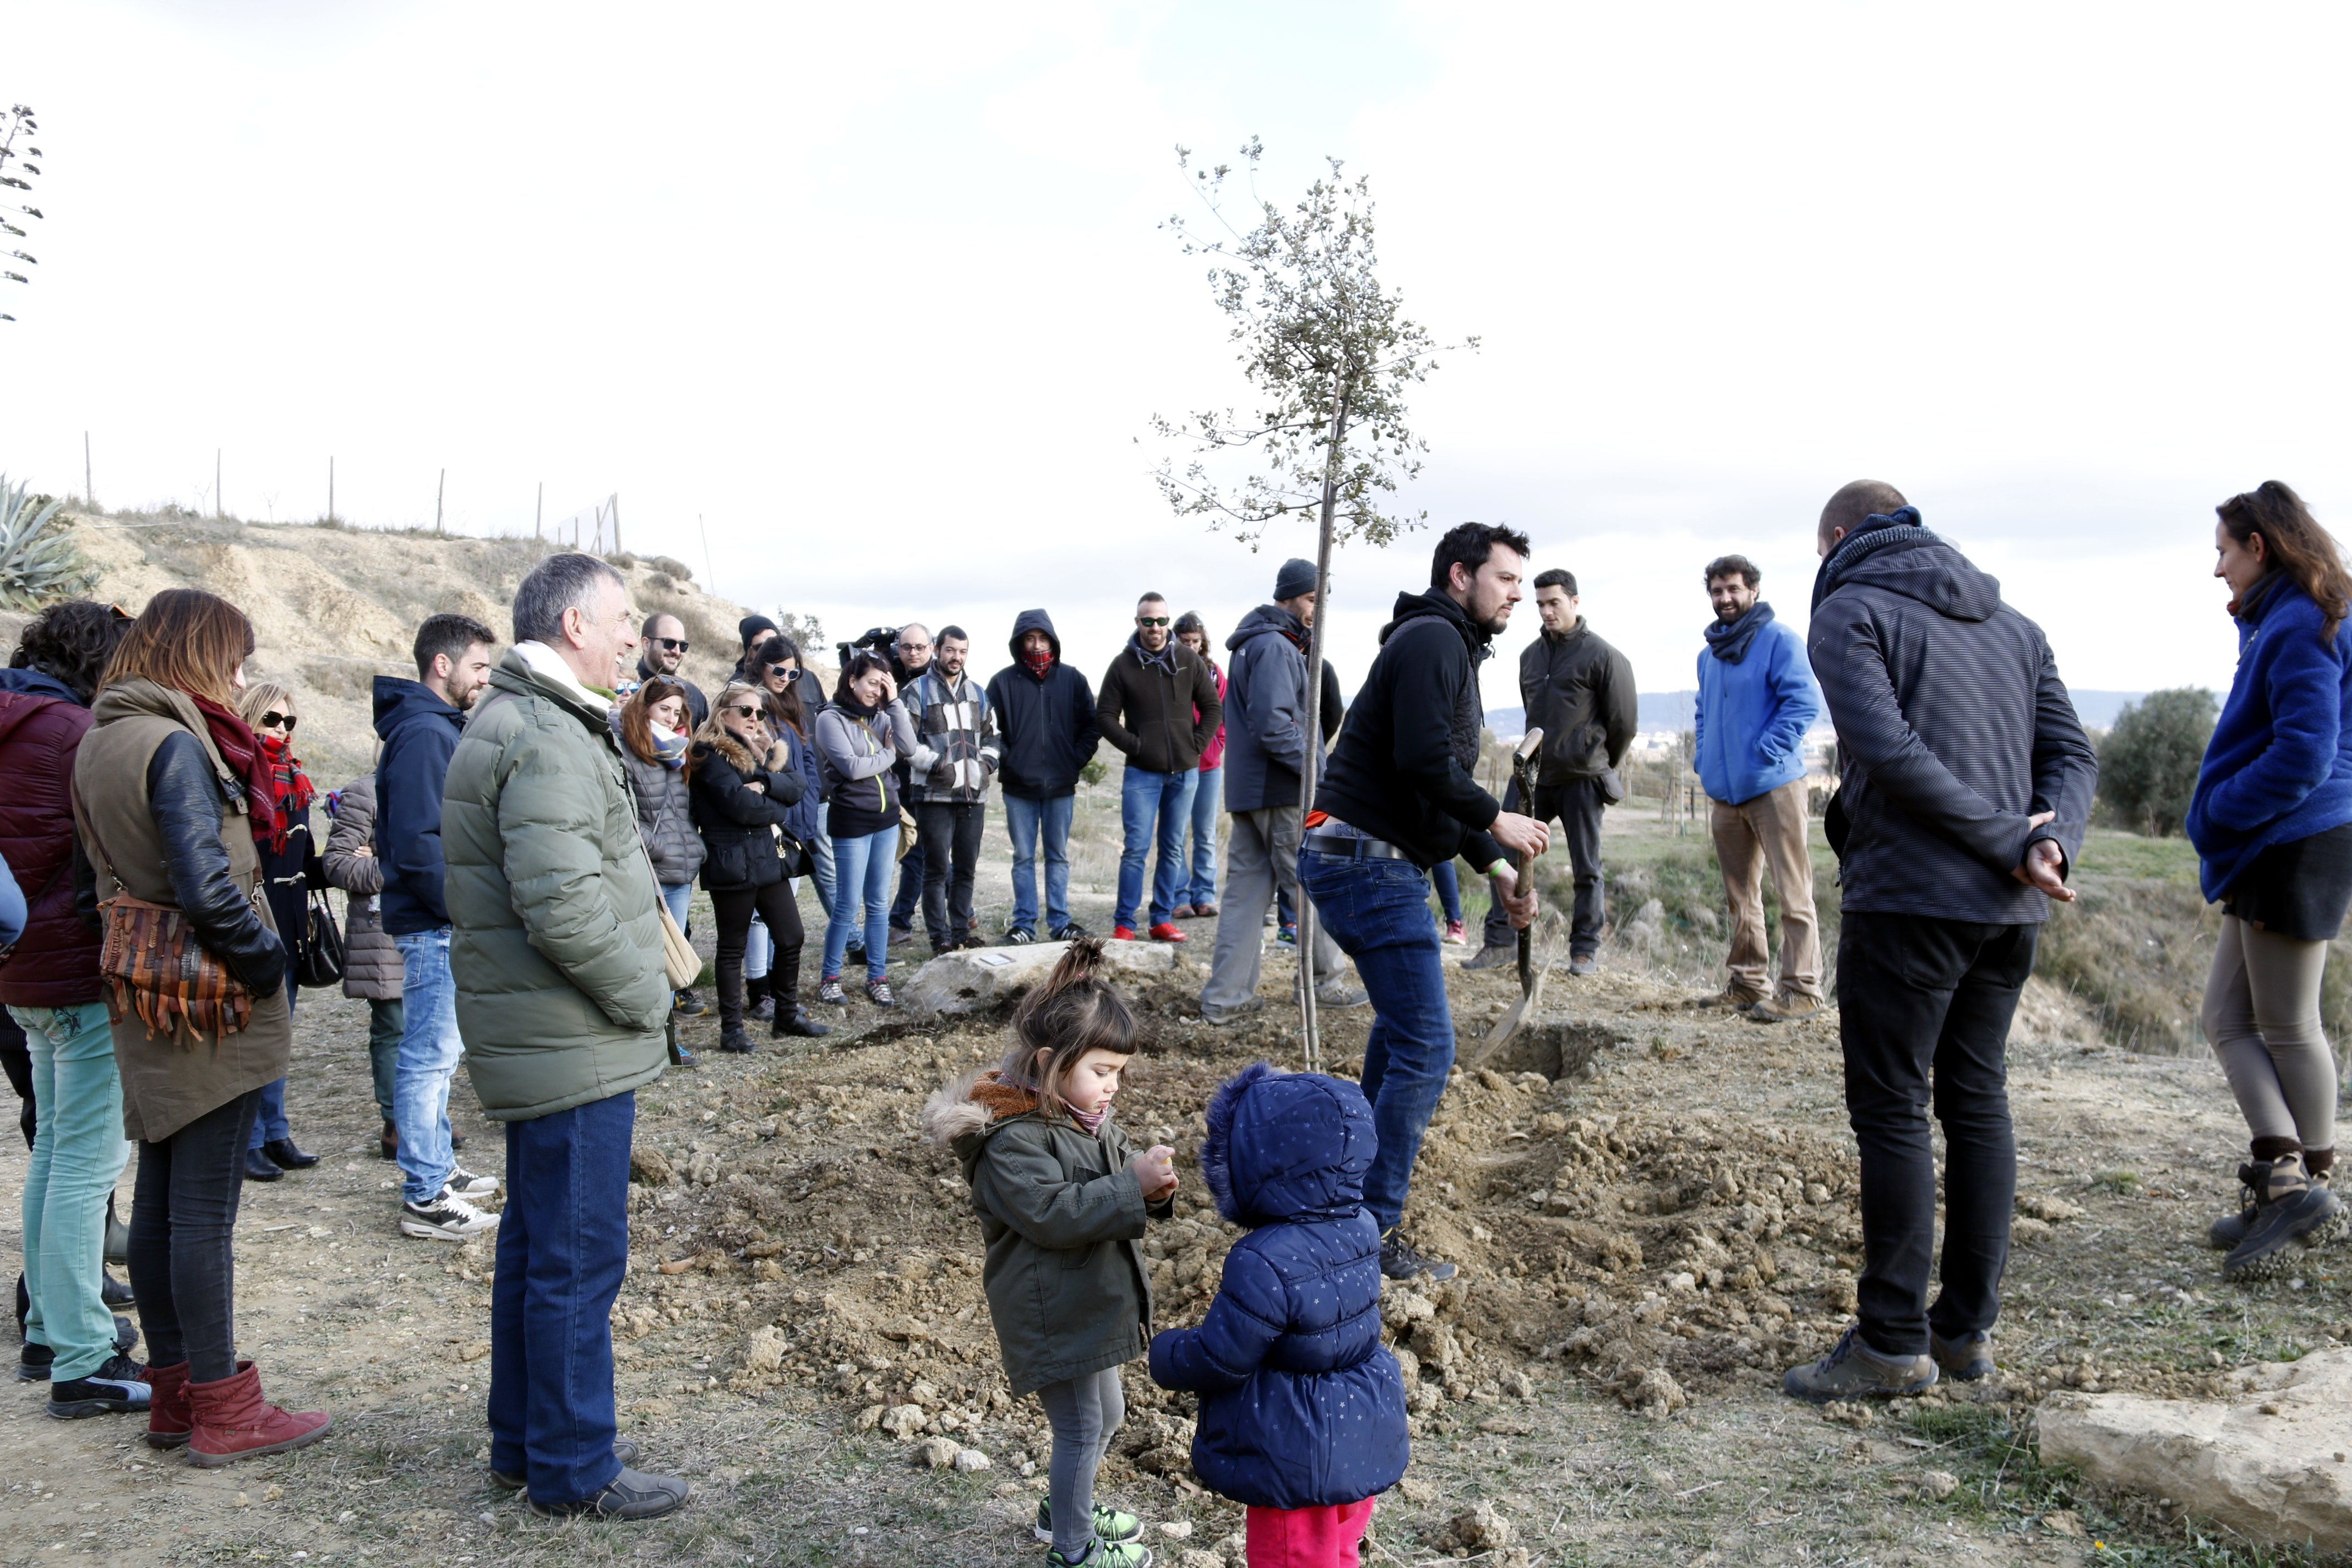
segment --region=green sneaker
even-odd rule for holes
[[[1092,1508],[1092,1521],[1096,1536],[1103,1542],[1121,1546],[1135,1542],[1142,1534],[1143,1523],[1137,1516],[1097,1504]],[[1049,1499],[1039,1502],[1032,1532],[1036,1539],[1050,1544],[1054,1539]]]
[[[1089,1541],[1087,1552],[1076,1559],[1066,1558],[1056,1549],[1049,1549],[1046,1561],[1050,1568],[1150,1568],[1154,1557],[1150,1549],[1136,1543],[1114,1543],[1097,1538]]]

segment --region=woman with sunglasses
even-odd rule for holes
[[[778,833],[806,787],[788,745],[772,738],[765,722],[762,695],[757,687],[732,681],[722,692],[710,719],[697,733],[688,762],[693,818],[707,849],[701,874],[717,921],[717,970],[723,1052],[748,1053],[754,1049],[744,1026],[744,962],[746,941],[756,910],[776,946],[771,985],[774,1005],[771,1037],[822,1037],[831,1030],[812,1021],[797,1001],[797,983],[804,932],[789,883]]]
[[[802,798],[793,804],[783,829],[808,852],[809,871],[819,887],[822,907],[829,910],[834,879],[830,844],[824,834],[821,784],[808,743],[809,715],[803,692],[814,680],[799,668],[796,646],[778,634],[768,638],[748,656],[752,682],[761,689],[768,735],[791,749],[805,786]],[[769,979],[774,957],[773,942],[763,920],[754,914],[747,941],[745,965],[747,1018],[771,1018],[775,1005]]]
[[[814,721],[814,738],[821,769],[830,784],[827,824],[835,847],[837,882],[827,934],[819,1000],[846,1005],[840,974],[859,904],[863,903],[867,999],[879,1007],[896,1006],[885,975],[887,957],[887,916],[902,813],[894,772],[895,763],[912,755],[916,743],[913,725],[900,702],[887,659],[869,649],[852,653],[836,684],[833,702]]]
[[[289,954],[286,995],[289,1018],[295,1008],[299,974],[307,953],[309,889],[326,885],[309,819],[315,787],[289,746],[299,721],[293,692],[281,684],[263,682],[247,688],[238,700],[238,713],[253,730],[270,780],[271,812],[253,814],[252,827],[272,917]],[[263,1087],[245,1159],[246,1179],[274,1183],[288,1170],[304,1169],[318,1164],[319,1156],[302,1151],[292,1139],[285,1108],[284,1077]]]

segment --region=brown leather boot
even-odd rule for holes
[[[149,1366],[142,1377],[151,1385],[150,1425],[144,1439],[151,1447],[163,1450],[182,1447],[188,1443],[192,1426],[191,1405],[186,1387],[190,1363],[184,1361],[171,1366]]]
[[[325,1412],[289,1413],[264,1400],[257,1371],[251,1361],[239,1361],[232,1377],[210,1383],[189,1382],[185,1386],[193,1415],[193,1429],[188,1444],[189,1461],[201,1468],[218,1468],[240,1458],[283,1452],[307,1446],[325,1436],[332,1422]]]

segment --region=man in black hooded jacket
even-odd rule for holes
[[[1945,1373],[1970,1382],[1993,1371],[1989,1344],[2009,1242],[2016,1162],[2005,1083],[2005,1039],[2051,899],[2074,900],[2064,879],[2084,835],[2097,765],[2040,627],[2001,602],[1999,584],[1932,531],[1892,486],[1859,480],[1838,490],[1822,511],[1808,654],[1838,734],[1843,778],[1826,828],[1840,859],[1841,925],[1836,972],[1847,1105],[1858,1142],[1864,1253],[1856,1322],[1822,1361],[1787,1374],[1789,1394],[1817,1401],[1920,1393]],[[1946,1134],[1945,1236],[1937,1300],[1926,1300],[1936,1225],[1936,1173],[1927,1115],[1930,1099]]]
[[[1013,945],[1035,941],[1039,913],[1036,867],[1042,839],[1046,929],[1057,942],[1087,933],[1067,911],[1067,844],[1080,769],[1094,757],[1100,740],[1095,696],[1085,676],[1063,661],[1061,643],[1045,610],[1021,611],[1008,644],[1014,662],[996,674],[986,687],[987,705],[995,716],[1003,745],[998,777],[1013,852],[1013,906],[1006,941]]]
[[[1399,1229],[1422,1137],[1445,1087],[1455,1047],[1436,929],[1428,912],[1426,872],[1436,862],[1459,856],[1492,878],[1511,924],[1523,928],[1534,919],[1535,894],[1513,892],[1511,853],[1541,854],[1549,841],[1546,824],[1503,809],[1474,779],[1484,715],[1476,672],[1518,599],[1528,541],[1500,526],[1464,523],[1438,542],[1428,593],[1400,595],[1378,653],[1340,733],[1305,827],[1298,858],[1301,884],[1340,948],[1352,958],[1377,1015],[1367,1039],[1362,1088],[1373,1109],[1379,1145],[1365,1183],[1365,1205],[1381,1229],[1381,1270],[1391,1278],[1451,1278],[1455,1266],[1422,1256]]]

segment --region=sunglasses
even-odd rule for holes
[[[1171,617],[1166,616],[1151,617],[1138,616],[1135,622],[1139,626],[1147,628],[1166,627],[1171,624]]]
[[[777,677],[796,673],[796,667],[789,663],[780,663],[767,666],[767,674],[771,677]]]
[[[289,734],[296,729],[299,720],[297,715],[281,713],[275,710],[267,710],[261,716],[261,728],[281,728]]]
[[[738,705],[730,706],[724,710],[737,716],[748,718],[754,716],[761,711],[757,705]]]
[[[656,637],[650,639],[664,649],[683,655],[689,650],[689,642],[686,639],[677,639]]]

